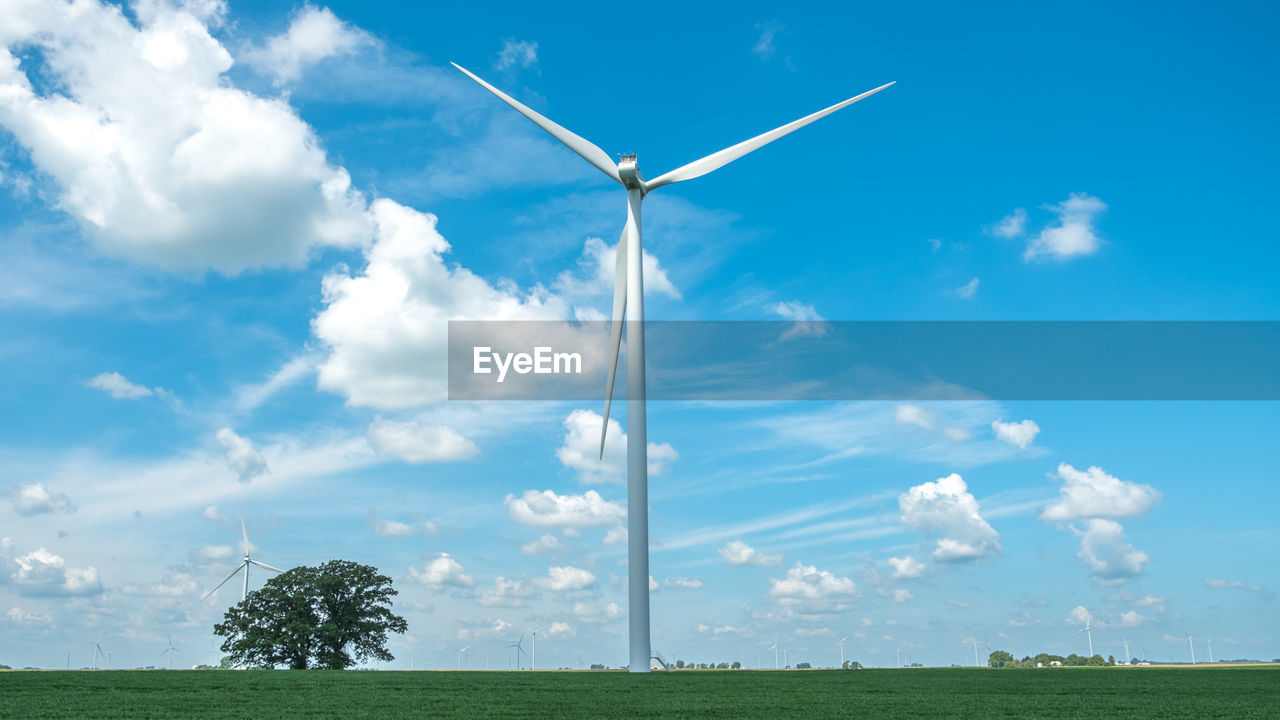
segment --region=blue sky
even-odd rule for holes
[[[539,666],[624,662],[626,643],[621,453],[590,461],[600,406],[568,403],[453,404],[444,399],[443,340],[447,319],[565,319],[607,310],[611,288],[600,279],[626,215],[621,194],[594,170],[447,65],[454,60],[612,153],[636,151],[649,177],[893,79],[898,85],[699,180],[654,192],[645,207],[648,318],[712,320],[1276,320],[1279,303],[1271,214],[1276,185],[1274,8],[1081,5],[779,10],[775,5],[603,7],[404,7],[370,3],[141,3],[121,9],[90,0],[75,5],[19,4],[0,33],[0,215],[6,262],[0,270],[0,664],[88,666],[99,633],[117,665],[156,665],[171,634],[185,664],[209,659],[210,629],[235,592],[197,603],[238,559],[240,507],[261,560],[281,568],[339,558],[374,564],[394,578],[410,630],[389,667],[427,666],[451,667],[468,644],[470,665],[507,666],[507,645],[527,626],[549,626],[539,645]],[[836,663],[839,636],[864,664],[972,662],[971,637],[1017,654],[1086,652],[1076,628],[1091,617],[1098,652],[1187,660],[1186,634],[1213,639],[1215,657],[1280,657],[1275,607],[1275,403],[952,403],[655,404],[650,408],[653,646],[671,659],[755,662],[777,636],[793,662]]]

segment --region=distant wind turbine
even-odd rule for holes
[[[843,669],[845,663],[844,650],[845,643],[848,639],[848,635],[839,639],[838,643],[840,651],[841,668]]]
[[[1215,662],[1212,649],[1212,637],[1207,640],[1208,645],[1209,661],[1211,664]]]
[[[1081,632],[1087,633],[1089,650],[1089,658],[1093,657],[1094,654],[1092,642],[1092,637],[1091,616],[1086,619],[1086,624],[1084,628],[1077,630],[1074,634],[1078,634]]]
[[[536,639],[538,633],[545,629],[546,626],[542,626],[537,629],[528,629],[532,637],[531,669],[536,671]]]
[[[779,649],[777,636],[775,636],[775,641],[769,649],[773,650],[775,653],[775,670],[779,669]]]
[[[92,668],[95,670],[99,669],[98,666],[98,658],[101,657],[107,657],[100,644],[101,640],[105,637],[106,632],[104,630],[93,644],[94,650]]]
[[[1194,650],[1193,635],[1188,634],[1187,637],[1189,645],[1191,658],[1191,664],[1196,664],[1196,660]]]
[[[1129,644],[1126,637],[1122,635],[1123,643],[1125,650],[1124,664],[1130,664],[1132,659],[1130,655]]]
[[[410,645],[411,657],[410,670],[415,670],[415,656],[417,647],[423,643],[419,642],[415,642]]]
[[[641,226],[641,204],[647,193],[660,187],[703,176],[790,133],[884,89],[894,83],[888,83],[646,181],[639,173],[636,154],[623,155],[616,164],[604,150],[529,108],[454,62],[454,66],[626,189],[628,195],[627,220],[617,247],[611,341],[613,355],[607,377],[600,453],[602,458],[625,315],[628,344],[627,375],[627,436],[629,600],[629,667],[631,672],[649,672],[652,656],[650,648],[647,471],[647,437],[645,389],[645,361]]]
[[[521,669],[521,657],[524,652],[522,645],[523,641],[524,633],[522,633],[519,640],[516,642],[505,646],[508,648],[516,648],[516,668],[517,670]]]
[[[462,659],[464,655],[469,648],[469,645],[461,648],[455,648],[457,651],[457,669],[462,670]]]
[[[203,602],[240,571],[244,569],[244,575],[242,591],[242,601],[246,600],[249,582],[249,565],[255,565],[276,573],[283,573],[284,571],[251,558],[249,541],[243,515],[241,517],[243,550],[244,554],[242,562],[222,581],[202,597],[199,602]]]
[[[180,653],[180,650],[173,646],[172,639],[172,635],[169,636],[168,647],[160,655],[168,655],[167,669],[172,670],[172,663],[173,653]]]

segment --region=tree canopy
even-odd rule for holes
[[[407,622],[390,611],[391,599],[397,594],[389,577],[379,574],[376,568],[348,561],[334,560],[317,567],[298,567],[269,579],[265,585],[228,610],[222,623],[215,625],[214,632],[225,638],[221,647],[237,664],[260,667],[286,666],[292,669],[344,669],[369,658],[388,661],[395,658],[386,648],[388,633],[405,633]]]

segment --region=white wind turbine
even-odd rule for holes
[[[99,669],[98,666],[98,659],[100,656],[105,658],[106,654],[102,649],[100,642],[105,636],[106,632],[104,630],[93,644],[94,650],[92,668],[95,670]]]
[[[891,86],[891,82],[646,181],[640,174],[636,155],[623,155],[617,164],[598,146],[568,130],[521,103],[454,62],[457,68],[626,189],[627,193],[627,219],[617,247],[611,340],[612,356],[607,378],[601,440],[601,458],[603,454],[625,315],[628,344],[627,375],[627,440],[629,599],[629,666],[631,672],[649,672],[652,656],[650,651],[647,471],[646,395],[641,227],[641,205],[646,193],[663,186],[693,179],[709,173],[796,130]]]
[[[1208,638],[1207,642],[1208,644],[1209,661],[1211,664],[1215,662],[1213,655],[1212,646],[1212,638]]]
[[[1123,643],[1125,650],[1124,664],[1129,665],[1131,662],[1132,658],[1130,655],[1129,644],[1127,640],[1127,637],[1122,635]]]
[[[841,668],[843,669],[845,662],[844,651],[845,643],[848,639],[848,635],[839,639],[838,642],[840,652]]]
[[[1087,617],[1085,627],[1072,634],[1078,634],[1081,632],[1087,633],[1089,650],[1089,658],[1093,657],[1094,653],[1092,642],[1092,636],[1091,617]]]
[[[522,645],[524,634],[522,633],[519,640],[504,647],[509,648],[514,648],[517,650],[516,659],[517,670],[521,669],[521,657],[524,652]]]
[[[775,670],[779,669],[779,648],[777,638],[775,635],[775,640],[773,644],[769,649],[775,651]]]
[[[241,515],[242,535],[242,547],[244,554],[242,562],[222,581],[202,597],[200,602],[204,601],[228,581],[243,569],[244,573],[242,592],[242,602],[247,598],[249,579],[249,565],[255,565],[276,573],[283,573],[284,571],[251,558],[249,541],[243,515]]]
[[[542,626],[535,630],[535,629],[526,628],[532,636],[531,670],[536,670],[536,640],[537,634],[546,628],[546,626]]]
[[[966,642],[966,644],[972,644],[973,646],[976,667],[982,667],[979,659],[978,650],[979,640],[978,642],[976,637]],[[990,649],[989,645],[985,640],[981,643],[988,649]]]
[[[169,636],[168,647],[160,654],[168,656],[167,669],[172,670],[172,661],[173,653],[180,653],[180,650],[173,646],[172,639],[172,635]]]
[[[1188,634],[1187,638],[1188,640],[1191,658],[1191,664],[1196,664],[1195,654],[1194,652],[1193,635]]]
[[[469,645],[461,648],[455,648],[457,651],[457,669],[461,670],[462,666],[462,659],[464,655],[469,648]]]

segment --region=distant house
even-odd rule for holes
[[[1060,667],[1063,663],[1061,661],[1053,660],[1054,661],[1050,661],[1050,666]]]

